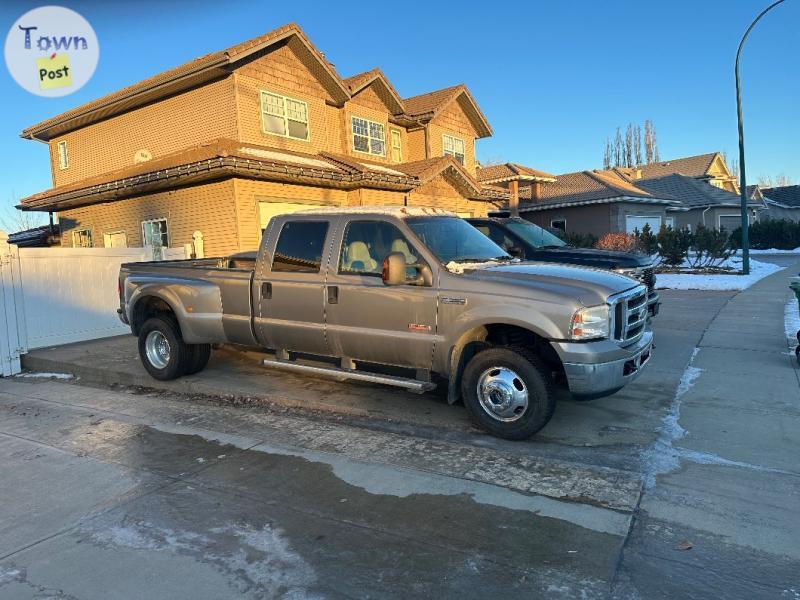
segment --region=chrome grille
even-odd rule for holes
[[[647,306],[647,289],[642,285],[609,299],[613,307],[612,313],[614,317],[613,329],[615,340],[623,342],[632,342],[641,337],[646,327],[648,311]]]

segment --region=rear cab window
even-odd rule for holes
[[[274,272],[319,273],[321,269],[322,261],[329,224],[327,221],[287,221],[282,228],[275,249],[271,269]]]

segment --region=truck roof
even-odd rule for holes
[[[456,213],[442,209],[436,208],[397,206],[398,207],[387,206],[369,206],[347,207],[338,207],[333,206],[299,211],[292,214],[305,215],[312,215],[316,214],[325,215],[332,215],[379,214],[403,218],[425,216],[448,216],[457,217]]]

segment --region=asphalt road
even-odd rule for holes
[[[589,402],[561,401],[552,423],[537,437],[521,444],[497,440],[470,428],[460,407],[450,407],[437,395],[415,396],[381,388],[262,373],[255,361],[218,352],[203,375],[159,390],[105,385],[111,382],[150,384],[130,366],[130,338],[61,349],[40,359],[72,365],[84,377],[77,383],[15,378],[0,382],[0,599],[13,598],[483,598],[800,598],[800,467],[800,383],[783,330],[787,270],[738,295],[726,292],[664,292],[665,308],[656,322],[657,349],[649,369],[636,383],[610,398]]]

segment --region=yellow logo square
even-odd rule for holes
[[[53,54],[52,56],[39,58],[36,59],[37,71],[40,89],[48,89],[71,86],[72,84],[71,68],[68,54]]]

